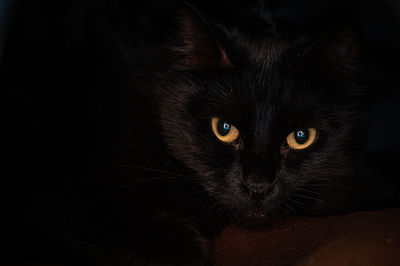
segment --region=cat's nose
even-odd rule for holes
[[[254,202],[258,204],[262,202],[272,190],[273,186],[271,184],[261,183],[242,183],[243,189],[248,193],[250,197]]]

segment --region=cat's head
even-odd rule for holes
[[[161,121],[166,144],[173,156],[195,172],[204,188],[236,218],[243,221],[262,221],[271,217],[278,217],[293,212],[320,214],[326,210],[339,209],[345,206],[361,164],[361,155],[366,115],[363,108],[362,91],[357,85],[354,64],[355,49],[349,33],[338,32],[310,41],[305,40],[293,42],[271,39],[250,41],[234,31],[229,31],[218,26],[213,28],[189,12],[184,12],[181,17],[182,25],[179,39],[171,52],[173,60],[171,68],[161,73],[160,90]]]

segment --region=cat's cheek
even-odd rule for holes
[[[232,209],[236,211],[240,211],[246,209],[250,207],[248,194],[243,190],[242,185],[242,170],[239,164],[237,162],[232,164],[227,168],[223,171],[220,171],[219,174],[215,174],[210,181],[211,184],[206,185],[205,189],[209,190],[210,194],[214,198],[215,198],[223,205],[228,209]],[[211,187],[213,191],[210,191]]]

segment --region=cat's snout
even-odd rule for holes
[[[273,189],[273,185],[268,183],[253,183],[243,182],[242,184],[243,190],[247,192],[251,200],[253,200],[255,203],[260,204],[267,196],[272,190]]]

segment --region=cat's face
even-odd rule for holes
[[[220,52],[197,52],[192,44],[192,57],[185,62],[186,66],[177,68],[161,83],[164,91],[161,106],[163,132],[167,145],[174,156],[195,172],[205,189],[238,220],[257,223],[296,212],[319,214],[327,210],[343,208],[353,185],[359,167],[365,117],[359,92],[354,86],[354,75],[346,65],[343,51],[334,54],[335,47],[323,48],[319,45],[307,50],[294,47],[283,41],[268,41],[252,44],[242,41],[234,49],[241,55],[226,52],[218,45],[215,49]],[[204,40],[192,39],[200,45]],[[210,49],[210,45],[204,44],[205,49]],[[212,54],[216,61],[209,61]]]

